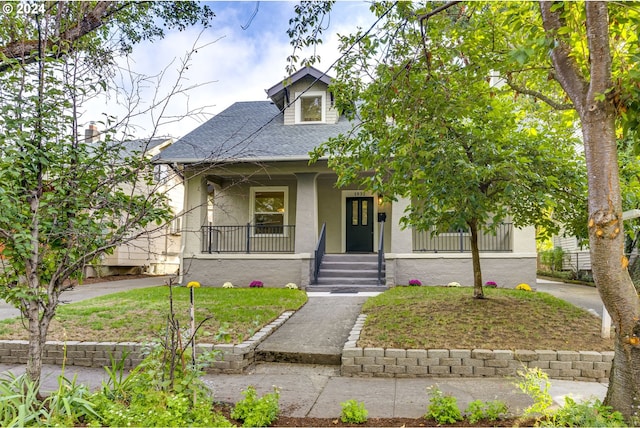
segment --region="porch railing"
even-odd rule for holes
[[[432,236],[431,231],[418,231],[413,229],[413,252],[471,252],[471,235],[469,231],[461,230],[457,232],[443,233]],[[485,252],[512,252],[512,243],[513,227],[512,223],[503,223],[497,226],[495,235],[490,232],[480,231],[478,239],[479,250]]]
[[[314,254],[314,268],[313,273],[312,284],[317,284],[320,268],[326,249],[326,223],[323,223],[317,245]]]
[[[204,226],[201,228],[202,238],[202,253],[213,253],[293,253],[295,250],[295,225],[263,225],[259,224],[255,225],[249,223],[245,225],[229,226]]]
[[[384,265],[384,226],[385,222],[383,220],[380,224],[379,238],[378,257],[378,285],[382,285],[382,269]]]

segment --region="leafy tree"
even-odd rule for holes
[[[600,2],[541,2],[538,9],[532,9],[528,3],[512,9],[510,24],[520,28],[517,48],[529,54],[522,57],[518,85],[540,90],[535,85],[542,79],[535,66],[552,66],[552,78],[557,81],[577,112],[581,123],[588,175],[588,231],[593,275],[601,297],[616,327],[615,354],[606,402],[622,413],[628,421],[637,421],[640,398],[640,299],[627,270],[628,261],[624,254],[624,237],[622,219],[622,203],[617,144],[618,137],[637,139],[637,131],[640,67],[637,58],[639,51],[637,32],[640,14],[635,5]]]
[[[409,21],[416,13],[408,3],[390,11],[380,8],[380,13],[387,12],[387,22],[374,34],[356,34],[342,39],[342,48],[346,53],[338,64],[336,82],[332,85],[337,107],[358,123],[353,133],[334,138],[316,150],[314,160],[328,154],[330,166],[337,171],[339,186],[354,182],[370,190],[390,197],[399,196],[412,199],[402,219],[405,226],[439,233],[460,229],[470,231],[474,279],[474,298],[484,298],[479,248],[478,244],[481,233],[493,233],[510,216],[517,227],[539,225],[548,231],[558,230],[556,219],[575,217],[580,205],[575,195],[585,192],[582,168],[573,148],[579,142],[573,135],[572,112],[559,117],[552,115],[548,106],[533,103],[528,97],[514,98],[511,90],[497,79],[491,79],[490,50],[468,35],[473,35],[476,27],[468,25],[456,40],[440,38],[439,33],[451,22],[448,16],[442,17],[425,32],[418,23]],[[392,32],[402,32],[402,37],[385,37]],[[358,49],[347,50],[357,43]],[[554,219],[547,214],[553,209]]]
[[[27,374],[34,382],[40,379],[44,343],[62,293],[72,287],[71,280],[81,277],[83,267],[90,261],[144,234],[172,217],[164,195],[156,193],[151,166],[144,154],[145,143],[134,149],[113,139],[117,129],[108,115],[102,125],[105,129],[100,141],[86,140],[77,133],[83,102],[107,87],[113,59],[118,52],[109,40],[116,34],[120,47],[128,47],[142,39],[163,36],[162,19],[167,27],[184,28],[197,22],[207,22],[212,15],[208,10],[186,2],[167,3],[91,2],[47,2],[33,4],[44,7],[33,14],[6,14],[0,17],[0,209],[0,296],[20,309],[29,333]]]
[[[618,162],[617,139],[623,137],[636,141],[640,106],[640,71],[638,35],[640,12],[635,3],[596,2],[527,2],[465,3],[455,1],[437,5],[429,4],[422,10],[413,10],[409,4],[376,3],[371,8],[381,16],[388,14],[396,23],[377,38],[361,36],[356,44],[378,54],[378,58],[349,56],[352,66],[371,64],[398,53],[388,46],[413,36],[412,28],[419,25],[421,52],[410,39],[403,44],[415,47],[412,51],[404,49],[415,58],[422,56],[423,64],[417,68],[422,74],[422,85],[430,85],[423,72],[450,66],[449,72],[441,75],[439,81],[443,89],[466,90],[460,83],[459,72],[481,64],[495,71],[517,94],[530,96],[558,110],[575,109],[581,127],[588,180],[588,230],[593,274],[601,297],[616,326],[615,356],[605,403],[622,413],[629,422],[637,422],[640,399],[640,300],[627,271],[628,261],[623,253],[624,241],[622,218],[622,200]],[[459,61],[443,62],[433,54],[439,45],[456,51]],[[351,82],[355,94],[363,90],[363,83],[355,78]],[[477,92],[469,90],[469,104],[475,104]],[[415,69],[413,60],[402,64],[407,71]],[[444,106],[440,115],[448,120],[453,118]],[[413,109],[414,105],[405,104],[405,109]],[[388,103],[393,98],[381,98]],[[477,63],[466,58],[478,59]],[[406,72],[409,79],[414,75]]]

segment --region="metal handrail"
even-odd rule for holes
[[[245,225],[225,226],[202,226],[201,230],[202,236],[202,253],[291,253],[295,252],[295,225],[271,225],[259,224],[253,225],[249,223]]]
[[[318,241],[316,247],[314,254],[314,268],[313,273],[312,284],[317,284],[320,268],[326,249],[326,223],[323,223]]]
[[[378,253],[378,285],[382,285],[382,269],[384,261],[384,226],[385,222],[383,220],[380,224],[379,240]]]
[[[448,232],[434,233],[433,229],[425,231],[421,231],[413,229],[413,252],[471,252],[470,232],[466,230],[460,230],[453,232]],[[478,237],[478,244],[480,252],[511,252],[513,249],[513,223],[500,223],[496,228],[494,233],[485,230]]]

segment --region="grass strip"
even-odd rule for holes
[[[48,340],[81,341],[144,342],[163,333],[166,328],[169,309],[169,288],[165,285],[116,293],[60,306],[50,328]],[[195,290],[196,322],[212,316],[198,332],[197,342],[202,343],[225,343],[223,339],[215,339],[221,331],[229,335],[232,343],[239,343],[253,335],[256,331],[275,319],[283,312],[300,308],[307,300],[306,292],[295,290],[269,288],[251,289],[245,288],[229,289],[201,287]],[[173,287],[174,311],[182,329],[188,329],[190,324],[189,290],[185,287]],[[0,320],[0,339],[27,339],[27,334],[20,319]]]
[[[517,290],[484,288],[486,299],[473,299],[471,288],[426,286],[422,287],[396,287],[368,300],[362,308],[368,316],[357,346],[369,347],[420,349],[473,349],[514,350],[519,349],[536,350],[613,351],[613,340],[600,338],[601,326],[600,318],[583,309],[543,292],[530,292]]]

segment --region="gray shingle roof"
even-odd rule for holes
[[[253,102],[237,102],[188,134],[163,151],[155,160],[161,163],[186,163],[232,161],[283,160],[308,159],[310,151],[330,138],[349,131],[353,127],[350,122],[342,118],[335,124],[316,124],[284,125],[283,115],[271,101],[255,101]]]

